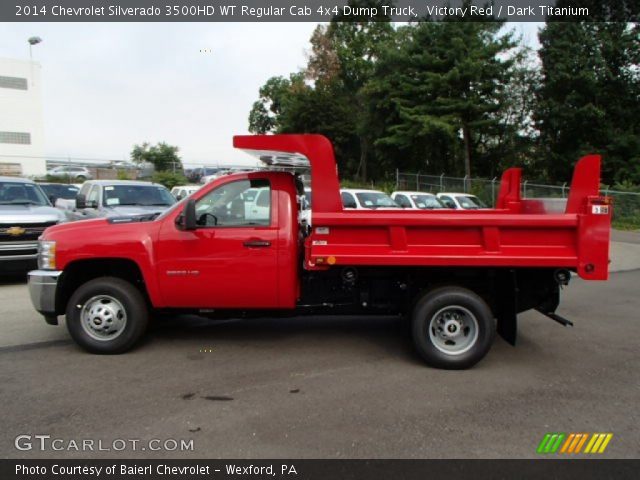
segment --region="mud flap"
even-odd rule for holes
[[[516,271],[510,270],[499,276],[497,283],[497,289],[499,301],[496,309],[497,327],[497,331],[500,336],[511,345],[515,346],[517,335],[517,302],[518,292]]]

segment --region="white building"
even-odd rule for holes
[[[42,67],[38,62],[0,58],[0,175],[10,174],[27,176],[40,175],[46,173],[46,162],[44,158],[44,136],[40,73]]]

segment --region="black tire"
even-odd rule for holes
[[[102,277],[90,281],[78,288],[70,298],[66,311],[66,323],[68,331],[76,343],[89,352],[101,354],[116,354],[125,352],[131,349],[144,333],[148,325],[149,315],[147,304],[141,292],[129,282],[118,278],[110,277]],[[82,318],[84,310],[90,305],[96,306],[94,312],[99,313],[101,296],[105,298],[101,301],[109,308],[101,310],[105,312],[104,317],[95,317],[96,322],[110,323],[118,317],[120,322],[125,319],[117,335],[112,338],[96,339],[101,334],[95,332],[86,322],[84,326]],[[95,328],[99,330],[99,324]]]
[[[496,326],[492,312],[484,300],[469,289],[453,286],[445,286],[429,291],[417,300],[411,315],[413,342],[420,356],[432,367],[454,370],[470,368],[481,360],[488,352],[495,338]],[[457,332],[458,336],[449,338],[442,327],[445,321],[452,322],[446,325],[450,332]]]
[[[86,181],[86,177],[83,175],[78,175],[76,178],[76,180],[80,182],[84,182]]]

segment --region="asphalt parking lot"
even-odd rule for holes
[[[614,436],[604,456],[608,458],[638,458],[640,454],[640,314],[640,245],[636,236],[621,236],[615,244],[612,266],[629,266],[630,270],[613,273],[609,282],[585,282],[576,278],[565,291],[560,313],[575,322],[575,328],[566,328],[535,313],[521,314],[519,344],[515,349],[498,338],[487,358],[472,370],[457,372],[435,370],[424,366],[413,352],[405,327],[396,318],[305,318],[212,322],[193,317],[180,317],[158,322],[137,350],[121,356],[97,356],[83,353],[70,341],[64,326],[50,327],[31,309],[25,282],[9,279],[0,283],[0,403],[2,407],[0,452],[3,458],[122,458],[137,457],[160,458],[536,458],[535,449],[546,432],[612,432]],[[110,445],[114,439],[194,439],[192,452],[124,450],[120,452],[20,451],[14,447],[15,436],[42,434],[67,440],[95,439]]]

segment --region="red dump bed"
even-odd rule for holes
[[[512,267],[564,267],[576,270],[581,277],[590,280],[608,279],[609,246],[611,210],[608,199],[599,195],[600,171],[600,158],[597,154],[584,157],[576,164],[569,197],[560,212],[541,199],[521,199],[520,190],[521,169],[507,169],[502,178],[496,209],[488,210],[371,211],[343,210],[340,198],[338,175],[332,145],[325,137],[318,135],[272,135],[268,136],[238,136],[234,138],[234,146],[248,151],[268,164],[311,166],[313,232],[305,241],[305,268],[310,269],[325,269],[335,265]]]

